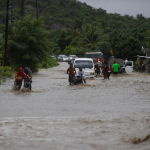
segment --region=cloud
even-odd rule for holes
[[[129,15],[136,16],[138,14],[142,14],[146,17],[149,17],[150,19],[150,0],[78,0],[82,2],[86,2],[87,4],[92,6],[96,8],[101,8],[105,10],[109,13],[117,13],[123,15],[127,14]]]

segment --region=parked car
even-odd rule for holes
[[[63,58],[63,62],[68,62],[69,58],[66,56],[61,57]]]
[[[64,55],[65,56],[61,56],[60,58],[60,62],[64,62],[68,61],[68,57]]]
[[[79,58],[75,55],[70,55],[69,57],[69,61],[71,61],[73,59]]]
[[[62,54],[58,56],[57,59],[59,61],[61,60],[59,59],[63,56],[64,56],[66,55],[62,55]]]
[[[81,67],[85,70],[85,76],[87,77],[94,78],[95,76],[94,64],[93,59],[89,58],[76,58],[74,61],[73,66],[75,67],[76,71],[77,72],[80,66]]]

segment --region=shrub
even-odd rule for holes
[[[7,77],[8,78],[11,78],[12,76],[12,71],[11,67],[7,66],[2,67],[4,66],[0,66],[0,83],[1,85],[1,81],[5,81]]]

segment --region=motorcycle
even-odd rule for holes
[[[14,85],[13,89],[16,90],[20,90],[22,85],[22,83],[18,83],[17,81],[14,81]]]
[[[32,90],[32,85],[31,87],[32,80],[26,77],[24,77],[24,89],[27,89]]]
[[[72,85],[78,85],[84,83],[84,80],[82,76],[75,76],[77,77],[73,77],[71,84]]]

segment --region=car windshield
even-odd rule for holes
[[[66,56],[64,56],[64,58],[69,58]]]
[[[76,58],[78,56],[72,56],[72,58]]]
[[[96,53],[98,54],[91,53],[93,54],[86,54],[86,57],[89,58],[102,58],[102,54],[100,53]]]
[[[94,58],[102,58],[102,57],[101,53],[97,54],[94,54]]]
[[[132,62],[128,62],[124,65],[127,66],[132,66]]]
[[[89,58],[93,58],[93,54],[86,54],[86,57]]]
[[[81,67],[84,68],[93,68],[93,62],[89,60],[78,60],[74,62],[76,63],[75,64],[74,67],[77,68]]]

